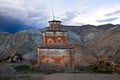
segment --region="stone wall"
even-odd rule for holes
[[[43,63],[51,64],[55,65],[59,65],[65,67],[72,67],[73,63],[73,58],[72,51],[69,49],[38,49],[38,64]]]

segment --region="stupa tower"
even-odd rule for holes
[[[74,49],[73,45],[67,44],[67,31],[63,29],[61,29],[61,21],[56,20],[53,20],[48,22],[49,24],[49,29],[46,30],[42,32],[43,36],[43,45],[40,45],[39,49],[38,47],[38,64],[44,63],[48,64],[57,65],[64,67],[66,67],[73,68],[74,66],[74,58],[73,53],[74,55]]]

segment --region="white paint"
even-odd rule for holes
[[[61,32],[57,31],[59,32],[47,32],[43,33],[43,36],[66,36],[67,34],[67,32]]]
[[[67,49],[40,49],[40,55],[49,56],[60,56],[58,57],[68,55],[68,53]]]
[[[45,58],[43,61],[44,64],[46,62],[51,63],[55,63],[55,61],[53,59],[49,58]]]
[[[46,36],[54,36],[54,33],[52,32],[46,32]]]

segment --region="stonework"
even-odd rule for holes
[[[40,45],[39,49],[38,47],[38,64],[44,63],[49,64],[56,65],[69,68],[74,68],[74,59],[73,52],[74,54],[74,49],[73,45],[68,44],[65,42],[67,42],[66,38],[67,34],[67,31],[65,30],[60,29],[60,25],[61,21],[60,21],[52,20],[54,21],[49,21],[49,25],[50,29],[48,30],[43,31],[43,45]]]

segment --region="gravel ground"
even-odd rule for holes
[[[57,74],[53,74],[45,76],[43,80],[120,80],[120,75],[114,74],[77,74],[63,73],[55,73]]]

